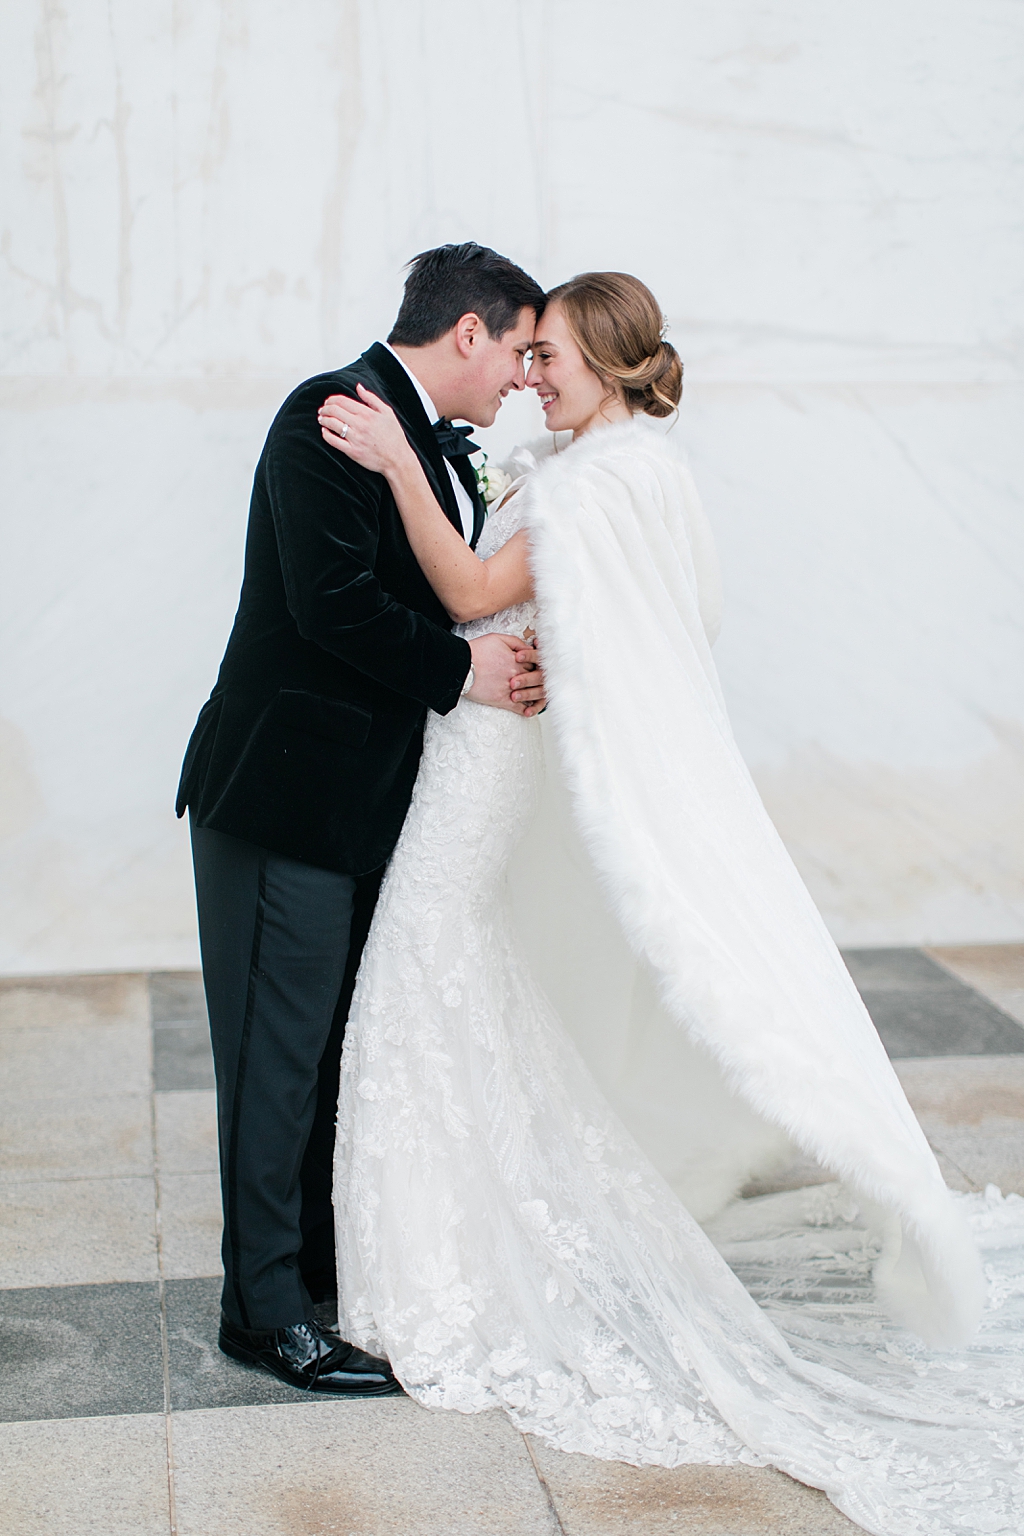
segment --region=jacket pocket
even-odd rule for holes
[[[364,707],[342,700],[327,698],[304,690],[281,689],[271,710],[278,723],[310,735],[358,749],[366,744],[372,721],[372,712]]]

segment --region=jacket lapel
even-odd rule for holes
[[[432,488],[447,517],[459,533],[463,533],[462,520],[444,457],[441,453],[431,423],[415,390],[404,369],[384,346],[375,342],[362,356],[362,360],[383,386],[380,392],[396,410],[408,437],[419,455]]]
[[[474,549],[482,531],[486,516],[486,508],[478,486],[475,470],[469,461],[469,455],[460,455],[450,461],[464,488],[469,495],[473,506],[473,529],[469,547]]]

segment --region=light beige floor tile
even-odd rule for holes
[[[11,1183],[0,1186],[0,1288],[32,1286],[154,1280],[158,1278],[155,1231],[155,1191],[152,1177],[57,1180]]]
[[[220,1256],[222,1213],[219,1176],[214,1173],[163,1175],[159,1176],[162,1267],[164,1279],[181,1279],[220,1275],[222,1271]]]
[[[996,1185],[1005,1196],[1011,1193],[1024,1195],[1024,1124],[1019,1121],[1002,1120],[992,1117],[976,1130],[970,1127],[949,1127],[936,1130],[926,1128],[929,1140],[939,1157],[941,1167],[945,1159],[965,1177],[966,1185],[957,1184],[953,1187],[982,1191],[990,1184]]]
[[[0,1528],[6,1536],[169,1536],[170,1527],[165,1422],[162,1414],[139,1415],[0,1424]]]
[[[173,1174],[186,1173],[216,1172],[219,1166],[217,1141],[216,1100],[215,1090],[189,1090],[156,1093],[157,1164],[161,1172]]]
[[[557,1528],[522,1439],[501,1414],[430,1413],[404,1398],[196,1411],[173,1415],[178,1536],[413,1536],[553,1536]]]
[[[15,1029],[46,1027],[61,1027],[118,1023],[147,1025],[149,1018],[148,982],[145,975],[134,973],[114,973],[103,975],[82,975],[27,978],[0,978],[0,1032]]]
[[[918,1117],[938,1124],[978,1126],[992,1116],[1021,1120],[1024,1127],[1024,1055],[915,1058],[896,1060],[893,1064],[909,1101]]]
[[[70,1100],[100,1094],[145,1093],[151,1090],[151,1046],[149,1028],[143,1023],[84,1023],[73,1025],[53,1025],[0,1030],[0,1102],[19,1103],[26,1099],[55,1098]]]
[[[152,1124],[149,1094],[124,1095],[94,1095],[87,1099],[42,1099],[4,1105],[0,1118],[0,1182],[48,1178],[123,1177],[152,1173]]]
[[[0,1100],[89,1097],[97,1093],[145,1093],[151,1089],[151,1053],[148,994],[145,977],[131,974],[24,979],[0,978]]]
[[[1011,945],[954,946],[929,949],[924,952],[961,980],[978,991],[1024,1027],[1024,944]]]
[[[855,1536],[859,1529],[829,1503],[825,1496],[767,1468],[689,1466],[676,1469],[642,1468],[557,1452],[531,1438],[531,1447],[551,1493],[565,1536],[706,1536]]]
[[[948,1183],[961,1190],[982,1189],[989,1183],[997,1184],[1005,1194],[1013,1192],[1024,1194],[1024,1055],[906,1059],[894,1064],[910,1103],[935,1150]]]
[[[813,1159],[800,1154],[791,1162],[767,1175],[751,1179],[741,1190],[741,1197],[748,1198],[830,1182],[834,1177],[833,1173],[823,1168]]]

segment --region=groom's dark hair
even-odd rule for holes
[[[524,306],[532,308],[539,317],[545,302],[543,290],[525,271],[494,251],[471,241],[458,245],[445,245],[419,254],[410,261],[402,304],[388,340],[389,344],[416,347],[431,344],[452,329],[464,314],[477,313],[492,338],[499,339],[516,323]]]

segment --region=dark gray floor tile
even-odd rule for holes
[[[150,972],[149,991],[152,1023],[156,1026],[163,1024],[184,1023],[207,1024],[207,1014],[201,972],[171,972]]]
[[[966,995],[928,994],[864,991],[864,1001],[890,1056],[894,1058],[955,1056],[1007,1055],[1024,1053],[1024,1031],[985,1000],[973,995],[965,988]]]
[[[171,1405],[176,1410],[235,1407],[273,1403],[293,1403],[308,1400],[305,1395],[259,1370],[248,1369],[224,1356],[217,1347],[221,1283],[220,1278],[167,1281],[165,1292],[167,1310]]]
[[[213,1061],[208,1027],[204,1024],[167,1024],[153,1027],[154,1067],[154,1085],[157,1092],[181,1090],[209,1089],[215,1086]]]
[[[164,1403],[158,1286],[154,1283],[119,1283],[0,1291],[0,1420],[13,1421],[91,1417],[163,1411]]]
[[[849,950],[843,956],[890,1056],[894,1058],[1024,1054],[1024,1029],[977,992],[948,973],[917,949]]]
[[[843,951],[843,958],[859,990],[942,991],[951,983],[957,986],[963,986],[918,948],[880,948]]]
[[[206,1006],[201,972],[154,972],[149,975],[149,993],[154,1051],[154,1077],[156,1091],[207,1089],[215,1086]]]

